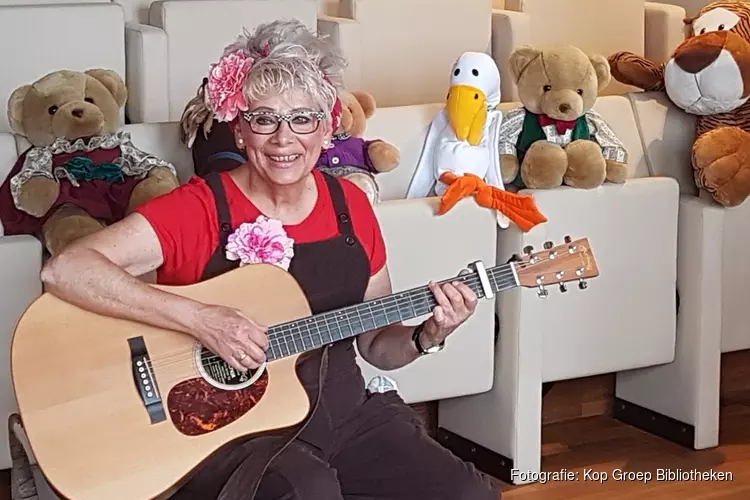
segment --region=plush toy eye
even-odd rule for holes
[[[724,24],[720,24],[718,27],[718,30],[723,30],[725,29],[725,25]]]
[[[460,68],[456,68],[454,72],[454,76],[458,76],[460,73]]]
[[[706,31],[706,29],[704,28],[700,30],[700,34],[704,34]]]
[[[577,92],[579,95],[583,95],[583,91],[582,89],[578,89]]]
[[[543,90],[545,91],[543,92],[547,92],[551,90],[551,85],[544,85]]]
[[[94,102],[93,98],[88,97],[87,96],[84,100],[89,103],[94,104]]]
[[[48,108],[48,111],[50,115],[54,115],[57,111],[59,106],[53,105]]]
[[[477,77],[479,74],[478,70],[476,69],[472,69],[472,72],[473,76]]]

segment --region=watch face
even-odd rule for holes
[[[434,353],[438,352],[443,349],[443,344],[441,343],[434,346],[427,348],[424,349],[425,353],[431,354]]]

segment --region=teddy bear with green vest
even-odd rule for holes
[[[598,187],[605,182],[622,183],[628,178],[628,155],[624,145],[602,117],[592,109],[600,91],[608,85],[611,79],[609,64],[604,56],[586,54],[575,46],[561,46],[545,49],[522,45],[512,53],[509,60],[510,70],[517,87],[522,106],[506,113],[501,126],[500,137],[501,171],[504,183],[510,188],[550,189],[564,184],[572,187],[589,189]]]

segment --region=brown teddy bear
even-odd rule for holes
[[[179,183],[174,166],[135,147],[128,133],[118,130],[120,112],[127,99],[127,89],[121,77],[114,71],[103,69],[91,69],[84,72],[62,70],[45,75],[33,84],[21,86],[12,93],[8,103],[8,118],[13,131],[26,137],[32,146],[20,156],[0,189],[0,214],[6,234],[32,234],[41,238],[50,254],[54,255],[71,242],[121,219],[136,207],[177,187]]]
[[[606,181],[622,184],[628,176],[626,149],[601,116],[592,109],[599,92],[609,84],[611,78],[609,65],[606,58],[600,55],[589,56],[577,47],[565,45],[544,49],[528,46],[519,47],[510,55],[509,66],[518,91],[522,107],[509,111],[504,118],[500,133],[501,173],[504,183],[518,188],[547,189],[565,184],[572,187],[589,189],[597,187]]]
[[[377,105],[371,94],[360,91],[351,92],[339,91],[340,110],[334,109],[334,123],[336,127],[332,142],[322,153],[316,167],[334,176],[348,179],[364,191],[373,205],[379,201],[379,190],[373,175],[392,170],[398,166],[400,161],[400,152],[396,147],[381,140],[366,140],[362,138],[366,127],[366,120],[374,114]]]

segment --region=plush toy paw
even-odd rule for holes
[[[500,158],[501,176],[502,180],[505,185],[511,184],[516,178],[518,174],[519,166],[518,158],[514,155],[506,154],[502,154]]]
[[[24,211],[33,216],[39,218],[45,215],[52,207],[58,198],[60,189],[59,183],[56,181],[47,177],[39,176],[35,176],[30,179],[24,184],[19,197],[19,201],[21,206]]]
[[[627,164],[625,164],[612,160],[606,160],[606,180],[610,182],[619,184],[623,183],[628,179],[629,173]]]
[[[695,180],[698,187],[706,190],[720,204],[727,207],[732,207],[740,205],[750,193],[750,134],[736,127],[721,127],[702,134],[694,143],[692,153],[692,160]]]
[[[371,162],[375,170],[380,173],[390,171],[396,168],[400,162],[400,152],[396,147],[381,140],[376,140],[369,144],[367,151]]]
[[[58,254],[67,246],[73,242],[83,237],[94,233],[104,228],[105,225],[92,217],[82,209],[71,205],[66,205],[56,210],[47,220],[42,228],[42,233],[45,245],[50,254],[54,256]]]
[[[179,181],[169,169],[164,167],[155,167],[149,171],[147,177],[135,186],[131,195],[128,210],[130,212],[152,199],[170,192],[179,186]]]
[[[545,141],[537,141],[531,145],[527,151],[521,166],[521,175],[523,183],[527,188],[534,189],[548,189],[559,187],[562,183],[565,173],[568,169],[568,157],[564,149],[557,144]]]
[[[377,184],[373,177],[363,172],[356,172],[350,174],[344,175],[343,178],[349,180],[362,190],[366,195],[368,199],[373,207],[379,200],[379,189]]]
[[[600,147],[596,142],[587,140],[575,140],[568,145],[565,149],[568,160],[568,168],[563,179],[566,185],[577,188],[588,189],[598,187],[604,183],[607,173],[607,166]]]

